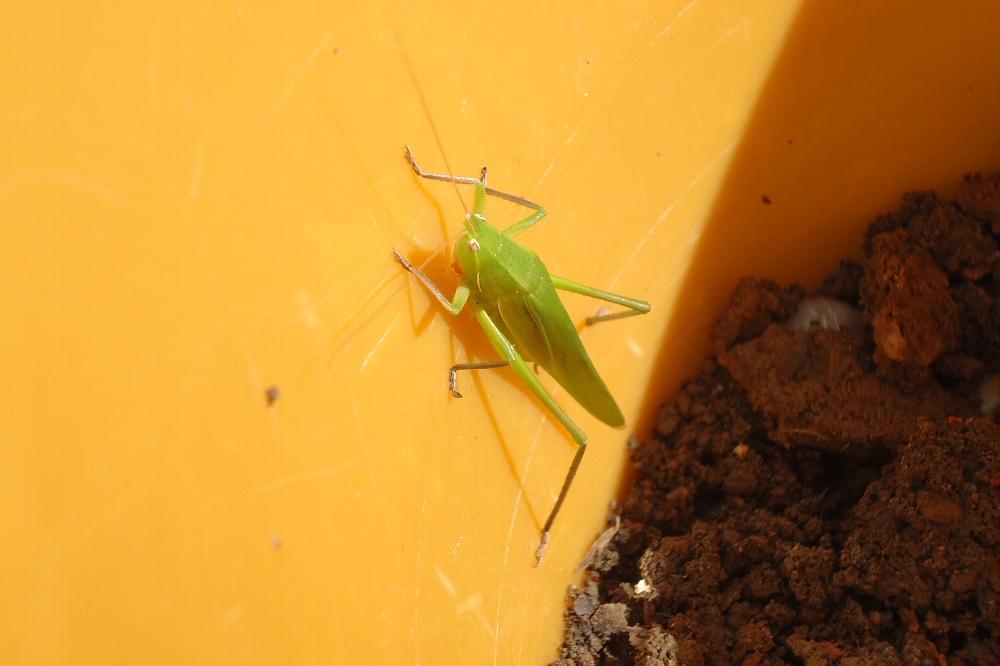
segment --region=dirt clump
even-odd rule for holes
[[[712,333],[716,353],[698,377],[685,384],[674,402],[661,407],[654,435],[633,450],[637,479],[619,514],[620,525],[588,569],[587,584],[571,593],[561,664],[809,664],[1000,664],[1000,429],[996,414],[983,414],[984,390],[1000,367],[1000,177],[967,177],[955,201],[942,201],[932,193],[908,194],[899,210],[879,217],[866,232],[863,262],[844,261],[814,294],[754,278],[742,280]],[[816,319],[827,326],[802,325]]]

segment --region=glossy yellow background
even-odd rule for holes
[[[6,540],[0,582],[0,662],[20,664],[298,663],[351,664],[540,664],[557,656],[564,593],[620,482],[628,432],[646,432],[654,409],[704,359],[706,329],[739,276],[749,272],[812,284],[845,254],[857,254],[859,229],[907,188],[953,185],[963,171],[1000,168],[1000,11],[994,3],[881,2],[876,9],[847,8],[842,2],[705,1],[616,3],[312,3],[278,9],[274,3],[21,3],[5,8],[0,26],[0,258],[3,319],[0,323],[0,520]],[[652,301],[654,314],[584,331],[584,340],[630,421],[629,431],[609,430],[555,391],[592,441],[542,567],[530,567],[539,531],[573,452],[568,437],[506,370],[466,377],[464,401],[447,397],[444,372],[452,362],[493,356],[470,317],[447,318],[389,258],[393,246],[422,262],[441,283],[453,285],[441,247],[458,230],[462,208],[450,186],[417,182],[400,158],[406,141],[428,169],[444,166],[418,91],[422,91],[453,170],[471,176],[488,163],[493,185],[544,202],[551,217],[523,237],[557,274]],[[494,202],[491,217],[506,225],[522,212]],[[596,304],[568,295],[570,313],[581,320]],[[268,407],[264,391],[274,384],[281,396]]]

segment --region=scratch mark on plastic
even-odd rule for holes
[[[480,10],[473,15],[465,29],[462,33],[454,50],[455,52],[459,52],[465,44],[470,34],[472,29],[479,21],[482,15],[482,11]]]
[[[619,267],[609,283],[609,290],[614,289],[629,263],[635,260],[647,242],[655,235],[659,228],[668,218],[676,206],[709,173],[714,170],[720,161],[728,156],[739,142],[739,139],[735,139],[726,146],[710,161],[704,166],[694,178],[690,180],[685,188],[679,192],[661,213],[639,241],[633,245],[632,250],[624,261],[619,263]]]
[[[369,362],[384,342],[399,318],[401,313],[397,312],[395,316],[385,329],[382,335],[363,359],[358,372],[360,374],[364,372]]]
[[[273,493],[284,489],[288,487],[315,480],[328,479],[357,465],[359,461],[355,459],[350,459],[339,464],[328,466],[304,473],[286,476],[252,488],[226,493],[213,498],[206,502],[205,507],[211,507],[221,504],[246,498],[251,495],[263,495]]]
[[[481,608],[483,601],[481,595],[477,594],[473,594],[457,605],[455,609],[456,615],[461,615]]]
[[[318,322],[308,296],[305,292],[300,290],[297,294],[298,299],[301,307],[302,315],[308,326],[314,330],[318,328]]]
[[[253,492],[260,494],[272,493],[283,489],[289,486],[295,485],[309,481],[323,479],[328,479],[343,471],[355,466],[359,462],[355,459],[351,459],[340,464],[328,466],[309,472],[296,475],[292,475],[278,479],[253,489]]]
[[[483,599],[481,594],[471,594],[464,600],[455,605],[455,616],[459,617],[468,613],[472,613],[479,622],[480,626],[484,629],[487,635],[493,635],[494,629],[490,624],[482,610],[483,606]]]
[[[488,621],[481,607],[481,603],[474,610],[475,615],[484,629],[487,635],[494,636],[494,629]],[[478,597],[480,595],[474,595]]]
[[[435,573],[447,593],[453,598],[458,598],[458,592],[454,584],[439,566],[435,565],[434,568]]]
[[[642,58],[654,45],[659,39],[672,30],[677,21],[699,4],[702,0],[693,0],[675,14],[672,20],[649,41],[636,59],[627,66],[622,68],[614,79],[604,86],[600,94],[582,115],[560,146],[544,171],[535,184],[534,189],[539,188],[549,175],[565,149],[575,141],[579,133],[604,100],[631,71]]]
[[[385,231],[381,226],[372,210],[366,207],[365,212],[374,227],[380,231]]]
[[[510,562],[510,553],[513,541],[514,529],[521,504],[524,497],[523,487],[519,483],[516,494],[507,533],[498,584],[496,617],[494,623],[494,649],[493,662],[495,666],[499,662],[500,637],[506,576]],[[543,414],[539,419],[532,441],[528,448],[528,455],[525,461],[524,471],[521,476],[526,479],[530,471],[545,419]]]
[[[370,485],[374,494],[374,501],[382,517],[385,527],[389,533],[393,533],[383,501],[380,484],[378,482],[371,456],[370,451],[360,415],[355,392],[350,392],[350,401],[357,439],[365,464]]]
[[[286,105],[291,96],[300,83],[305,74],[320,55],[329,50],[330,46],[336,36],[336,32],[329,32],[320,42],[295,71],[275,100],[263,124],[257,132],[258,139],[269,130]]]
[[[88,196],[108,205],[118,207],[127,204],[126,198],[108,186],[90,179],[76,170],[60,167],[48,167],[28,166],[18,170],[9,177],[0,182],[0,200],[9,198],[17,194],[22,190],[41,185],[59,187]]]
[[[420,647],[421,645],[419,628],[420,624],[420,610],[421,576],[423,555],[419,541],[419,529],[415,551],[415,565],[413,595],[413,615],[411,627],[410,637],[413,644],[415,656],[415,663],[419,663],[420,659]],[[420,514],[424,513],[426,509],[426,494],[421,507]]]
[[[200,198],[202,176],[205,152],[205,147],[203,143],[198,143],[195,147],[193,164],[188,191],[189,199],[196,200]]]

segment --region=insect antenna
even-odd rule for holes
[[[417,93],[443,160],[448,176],[455,176],[451,167],[438,130],[423,90],[416,75],[415,70],[407,52],[403,45],[400,36],[396,34],[396,41],[411,80]],[[466,214],[469,212],[456,183],[452,181],[455,192]]]

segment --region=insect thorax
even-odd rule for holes
[[[527,293],[532,292],[542,278],[547,276],[547,271],[535,253],[520,245],[489,224],[481,216],[457,238],[455,249],[455,260],[465,277],[473,282],[482,299],[492,301],[514,292]]]

